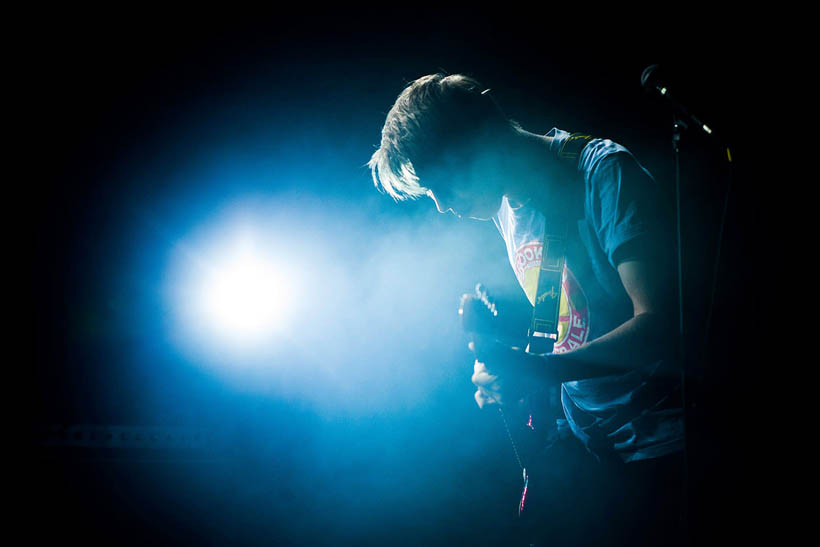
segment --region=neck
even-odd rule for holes
[[[555,210],[556,206],[565,209],[573,205],[574,190],[571,181],[574,174],[549,151],[553,138],[518,129],[511,138],[508,157],[509,163],[508,170],[510,174],[504,193],[509,199],[522,203],[530,202],[542,211]]]

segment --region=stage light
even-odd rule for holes
[[[200,286],[201,302],[201,312],[213,331],[221,337],[249,343],[260,342],[277,331],[285,319],[285,311],[288,307],[287,281],[269,258],[256,255],[249,249],[242,249],[214,262],[205,276]]]
[[[176,337],[197,361],[206,360],[217,362],[227,361],[235,364],[266,355],[280,344],[293,327],[299,302],[300,284],[294,272],[293,256],[284,249],[280,238],[270,236],[264,223],[243,222],[239,225],[219,219],[200,232],[180,242],[167,279],[170,300],[176,320]]]

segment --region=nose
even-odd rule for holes
[[[442,196],[436,196],[432,191],[428,191],[428,195],[434,202],[439,213],[444,213],[451,212],[458,216],[452,208],[447,206],[446,202],[442,198]]]
[[[435,203],[437,209],[439,213],[445,213],[451,210],[449,209],[451,208],[445,208],[445,207],[442,200],[441,199],[434,196],[433,199]]]

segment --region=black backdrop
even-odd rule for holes
[[[140,373],[123,368],[110,372],[121,347],[120,333],[100,330],[95,336],[78,339],[71,326],[107,307],[112,291],[106,289],[110,259],[131,235],[122,215],[163,190],[164,177],[129,176],[129,172],[160,172],[200,144],[193,138],[212,117],[238,135],[272,121],[301,124],[318,135],[316,148],[335,147],[334,161],[350,165],[353,176],[308,188],[352,201],[374,194],[366,171],[360,169],[376,143],[384,114],[404,82],[437,70],[468,73],[487,83],[512,117],[535,130],[558,126],[609,136],[629,146],[660,180],[673,181],[669,112],[637,85],[642,70],[652,62],[665,65],[677,95],[732,142],[735,164],[709,348],[694,366],[690,431],[693,536],[705,544],[754,532],[746,524],[760,514],[757,494],[768,484],[755,465],[759,458],[754,437],[763,414],[758,398],[763,344],[747,337],[760,326],[761,308],[753,272],[761,248],[772,249],[759,228],[764,182],[752,154],[756,124],[747,107],[771,76],[753,39],[721,21],[705,29],[681,21],[674,31],[602,28],[475,9],[469,13],[341,12],[320,16],[273,14],[239,17],[152,14],[104,18],[78,13],[40,19],[22,43],[25,124],[22,133],[32,155],[24,188],[32,205],[34,340],[29,396],[35,442],[23,456],[29,464],[23,507],[44,524],[29,530],[36,537],[52,532],[90,540],[289,544],[435,543],[437,526],[440,542],[504,544],[506,520],[495,516],[500,503],[477,504],[469,495],[450,501],[448,524],[427,525],[414,521],[429,514],[397,506],[381,525],[353,509],[335,508],[332,494],[317,494],[317,485],[294,476],[304,472],[298,453],[311,445],[316,418],[278,402],[265,409],[268,430],[287,423],[289,440],[274,449],[287,452],[271,464],[252,447],[232,457],[262,475],[272,474],[288,484],[274,497],[254,496],[245,475],[235,477],[246,491],[236,494],[229,478],[204,487],[210,472],[172,456],[151,463],[118,459],[92,450],[58,451],[43,447],[39,431],[50,424],[145,422],[137,403],[111,402],[110,392],[130,393]],[[684,213],[688,339],[694,349],[702,338],[727,171],[721,150],[712,150],[706,138],[687,134],[683,141]],[[418,461],[397,459],[399,489],[418,474]],[[343,487],[355,489],[357,466],[330,464],[324,477],[353,473]],[[334,535],[333,512],[343,514],[348,532]],[[480,476],[481,464],[472,461],[458,477]],[[743,518],[727,515],[726,508],[740,509]]]

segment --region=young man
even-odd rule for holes
[[[505,240],[511,265],[530,302],[534,305],[545,222],[568,226],[558,336],[552,353],[537,356],[491,342],[476,349],[473,380],[477,405],[509,405],[529,393],[560,385],[561,402],[569,431],[600,461],[642,462],[678,453],[683,449],[683,423],[678,380],[674,358],[677,341],[672,225],[668,207],[656,182],[627,149],[611,141],[554,129],[543,135],[529,132],[505,117],[487,91],[475,80],[466,76],[434,74],[414,80],[403,90],[386,117],[380,146],[369,161],[375,185],[398,201],[429,195],[440,212],[481,220],[493,220]]]

